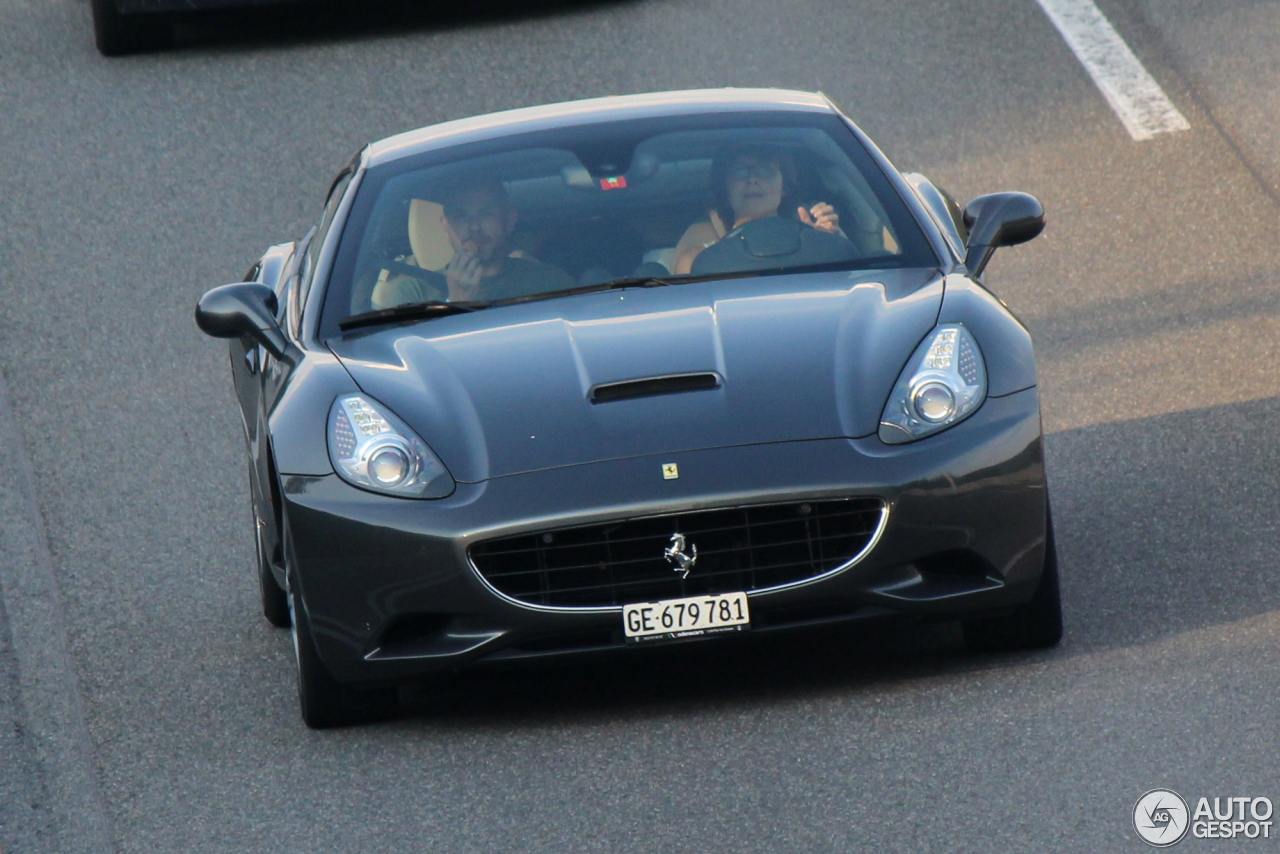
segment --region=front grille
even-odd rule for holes
[[[484,579],[502,594],[528,604],[556,607],[603,607],[713,593],[760,590],[814,578],[849,562],[865,550],[880,524],[885,504],[878,498],[851,498],[691,512],[540,532],[476,543],[469,551],[471,560]],[[677,533],[684,535],[687,556],[697,547],[696,561],[685,579],[663,555]]]

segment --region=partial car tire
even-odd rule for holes
[[[307,615],[296,600],[296,596],[291,589],[287,596],[292,628],[292,640],[295,656],[298,692],[302,717],[307,726],[318,729],[344,726],[359,722],[355,692],[332,677],[319,658]]]
[[[1061,639],[1063,632],[1057,555],[1051,514],[1047,514],[1044,565],[1040,581],[1031,600],[1012,613],[1004,616],[967,620],[963,622],[964,638],[969,649],[976,652],[1002,652],[1050,647],[1056,645]]]
[[[168,17],[157,13],[122,14],[118,11],[114,0],[91,0],[95,41],[98,51],[105,56],[115,56],[161,48],[173,44],[172,24]]]
[[[315,729],[326,729],[354,725],[387,716],[395,706],[395,689],[361,689],[336,681],[319,658],[307,613],[290,589],[288,597],[296,665],[301,716],[308,727]]]
[[[270,556],[265,553],[261,536],[261,529],[255,514],[254,521],[257,568],[263,614],[271,625],[280,628],[287,628],[291,626],[290,608],[287,594],[276,581],[273,574]]]

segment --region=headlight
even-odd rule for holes
[[[456,485],[440,460],[410,428],[383,406],[362,395],[342,395],[333,402],[328,418],[328,447],[331,459],[339,476],[356,486],[396,496],[418,498],[439,498],[451,494]]]
[[[893,389],[881,418],[879,436],[885,443],[896,444],[913,441],[935,433],[964,419],[978,408],[985,398],[986,386],[985,366],[977,343],[962,324],[938,326],[915,351]]]

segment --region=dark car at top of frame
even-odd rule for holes
[[[232,374],[246,433],[263,610],[273,624],[293,627],[302,715],[311,727],[357,722],[400,683],[459,669],[726,639],[893,613],[961,621],[971,648],[1000,651],[1053,645],[1062,631],[1034,361],[1029,333],[979,279],[994,249],[1034,238],[1045,224],[1040,203],[1023,193],[997,193],[973,199],[963,210],[921,175],[901,175],[856,126],[820,94],[727,89],[608,98],[524,109],[440,124],[368,145],[333,182],[318,225],[300,240],[271,247],[242,282],[209,290],[196,309],[202,331],[230,340]]]
[[[315,4],[316,0],[90,0],[95,41],[98,51],[105,56],[117,56],[168,46],[173,40],[175,23],[178,16],[188,13],[276,5]]]

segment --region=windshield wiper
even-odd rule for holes
[[[404,304],[354,315],[340,322],[338,327],[344,331],[356,328],[410,320],[425,319],[473,311],[487,307],[490,303],[482,302],[459,302],[428,301]]]
[[[670,281],[653,277],[627,277],[599,283],[530,294],[494,301],[492,305],[509,305],[567,296],[571,296],[632,287],[657,287],[675,284]]]
[[[586,285],[576,290],[586,292],[598,290],[611,290],[632,287],[658,287],[681,283],[662,278],[650,276],[636,276],[619,278],[592,285]]]
[[[666,278],[646,276],[624,277],[596,284],[584,285],[490,301],[451,302],[431,301],[401,305],[355,315],[340,322],[338,327],[344,331],[361,327],[411,320],[425,319],[493,307],[519,304],[556,298],[630,288],[647,288],[754,277],[782,272],[808,272],[810,267],[817,269],[834,268],[846,262],[831,264],[810,265],[806,267],[732,271],[693,275],[677,275]]]
[[[619,278],[596,284],[585,285],[493,301],[489,305],[495,306],[517,304],[555,298],[629,288],[647,288],[680,285],[700,282],[748,277],[758,275],[758,271],[736,271],[732,272],[698,275],[680,275],[667,278],[644,276]]]

